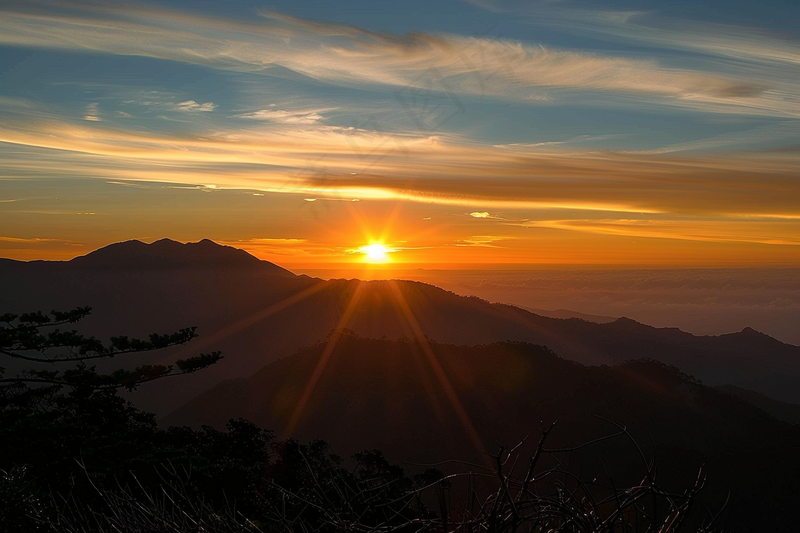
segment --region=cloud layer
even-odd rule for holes
[[[492,97],[542,103],[554,98],[548,90],[597,91],[622,94],[665,105],[683,106],[706,111],[800,117],[800,104],[781,88],[763,79],[750,79],[728,74],[663,66],[655,61],[557,49],[520,41],[413,32],[402,35],[373,32],[350,25],[311,22],[277,13],[263,13],[261,19],[253,22],[228,21],[164,10],[93,6],[91,12],[76,8],[55,12],[4,10],[0,23],[0,44],[151,57],[221,69],[254,72],[281,67],[329,84],[351,87],[379,85]],[[212,110],[213,103],[184,102],[190,110]]]
[[[653,261],[670,261],[676,250],[686,258],[713,245],[730,257],[750,259],[756,249],[772,262],[800,259],[800,97],[797,44],[745,28],[713,24],[705,27],[643,13],[567,9],[566,2],[539,7],[539,25],[637,45],[604,50],[539,44],[535,29],[524,40],[443,32],[371,31],[360,26],[306,20],[275,12],[227,19],[140,5],[30,2],[0,6],[0,48],[9,51],[9,81],[0,91],[0,181],[18,192],[0,197],[0,225],[19,229],[4,235],[6,248],[70,241],[22,230],[40,226],[34,217],[71,217],[63,226],[86,228],[113,213],[105,201],[64,203],[52,190],[58,181],[89,180],[130,191],[195,191],[199,208],[187,211],[195,228],[217,228],[230,218],[248,229],[246,235],[226,234],[223,239],[284,257],[333,257],[364,243],[334,243],[354,227],[366,228],[404,208],[414,212],[416,242],[397,241],[398,256],[445,250],[452,260],[518,261],[569,256],[585,261],[620,257],[608,243],[627,248],[633,261],[645,240]],[[282,230],[268,235],[253,234],[237,210],[244,196],[265,200],[256,218]],[[143,197],[140,211],[163,227],[177,208],[172,195],[170,202]],[[51,66],[72,62],[79,66],[73,80],[69,67],[40,70],[32,81],[25,54],[46,65],[48,53]],[[496,13],[512,8],[521,22],[527,12],[518,5],[480,1]],[[196,212],[225,213],[212,226],[202,226]],[[321,219],[320,239],[301,230]]]

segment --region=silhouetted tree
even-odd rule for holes
[[[196,337],[195,328],[186,328],[171,334],[152,334],[145,340],[124,336],[112,337],[108,343],[63,327],[80,321],[91,312],[88,306],[65,312],[10,314],[0,316],[0,358],[26,368],[12,376],[7,376],[5,368],[0,367],[0,493],[16,494],[16,498],[4,497],[0,507],[0,530],[20,522],[19,509],[31,506],[25,502],[38,501],[51,490],[76,490],[76,479],[83,469],[92,472],[98,482],[152,461],[160,455],[155,437],[157,430],[154,415],[141,411],[116,393],[121,389],[134,390],[140,384],[168,377],[196,372],[217,362],[222,357],[218,351],[176,361],[171,365],[144,365],[101,372],[91,363],[97,360],[107,360],[184,344]],[[8,487],[23,487],[19,491]]]
[[[626,531],[712,531],[718,514],[699,518],[689,515],[706,478],[701,470],[694,484],[682,491],[667,491],[656,483],[655,460],[647,457],[624,426],[612,422],[619,431],[574,447],[547,448],[547,440],[555,425],[544,427],[534,449],[524,446],[530,434],[511,449],[501,445],[490,466],[452,461],[470,470],[446,475],[430,464],[422,474],[410,476],[403,467],[390,463],[379,450],[365,450],[353,456],[354,466],[348,469],[325,441],[275,441],[273,433],[243,419],[231,420],[222,431],[210,427],[158,429],[153,415],[141,411],[117,394],[120,389],[134,390],[141,383],[200,370],[220,360],[219,351],[177,361],[172,365],[147,365],[101,373],[89,362],[184,344],[196,336],[194,327],[165,335],[152,334],[147,341],[113,336],[108,344],[58,327],[79,321],[90,313],[87,307],[64,313],[9,315],[0,316],[0,355],[30,364],[31,368],[11,378],[0,374],[0,531],[112,532],[151,533],[164,531],[249,532],[460,532],[510,533],[520,531],[579,533]],[[619,487],[610,479],[584,478],[569,465],[570,454],[605,441],[626,436],[635,446],[631,457],[642,462],[645,472],[635,485]],[[552,352],[543,351],[541,366],[558,360]],[[655,371],[675,375],[676,369],[657,367]],[[46,364],[66,369],[42,368]]]
[[[196,337],[195,327],[185,328],[170,334],[151,334],[147,340],[131,338],[124,336],[111,337],[109,345],[95,338],[83,336],[74,330],[62,331],[59,326],[76,323],[90,314],[91,307],[79,307],[67,312],[51,311],[48,315],[40,312],[0,315],[0,340],[0,355],[35,365],[72,365],[64,370],[31,368],[13,377],[5,377],[5,370],[0,366],[0,384],[36,384],[96,390],[125,388],[131,391],[143,383],[170,376],[192,373],[216,363],[221,357],[220,351],[174,361],[174,365],[143,365],[130,369],[121,368],[109,373],[97,373],[95,366],[88,366],[86,362],[161,349],[186,343]]]

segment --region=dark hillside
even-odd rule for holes
[[[93,306],[93,314],[82,323],[87,333],[103,336],[116,335],[122,323],[126,334],[139,335],[197,325],[200,338],[178,355],[184,357],[200,350],[222,350],[225,357],[212,371],[185,380],[180,388],[152,384],[136,400],[142,407],[163,414],[224,379],[247,377],[268,363],[322,339],[335,327],[348,327],[364,337],[411,338],[421,333],[440,342],[470,345],[510,340],[546,345],[565,358],[592,365],[611,364],[645,356],[676,366],[711,385],[730,384],[762,393],[785,402],[800,403],[800,349],[751,330],[715,337],[695,336],[673,328],[655,328],[623,318],[603,325],[579,319],[547,318],[513,306],[494,304],[472,297],[463,297],[427,284],[405,281],[320,280],[297,275],[236,249],[206,241],[184,244],[163,240],[149,245],[134,241],[112,245],[70,262],[34,262],[0,261],[0,307],[5,313]],[[154,355],[168,359],[177,354]]]
[[[754,515],[737,514],[744,523],[757,523],[761,510],[773,505],[790,508],[800,479],[800,462],[794,452],[800,444],[800,427],[783,423],[743,400],[705,386],[675,368],[650,360],[637,360],[614,366],[587,367],[561,358],[541,346],[509,342],[469,347],[430,343],[430,351],[419,342],[365,339],[345,333],[330,354],[323,343],[266,366],[250,378],[224,382],[185,405],[164,420],[170,424],[221,425],[234,413],[276,430],[279,435],[309,439],[323,437],[347,455],[365,447],[382,449],[392,460],[429,463],[456,458],[480,464],[486,460],[485,451],[495,451],[499,443],[514,445],[531,429],[560,418],[550,446],[571,446],[617,430],[600,416],[624,423],[648,454],[656,454],[662,480],[679,488],[705,463],[709,478],[709,501],[721,506],[728,488],[732,488],[734,506],[752,510]],[[634,483],[642,473],[636,450],[628,441],[618,439],[593,447],[590,454],[570,453],[570,462],[587,475],[603,475],[606,467],[620,483]]]

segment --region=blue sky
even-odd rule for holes
[[[23,258],[68,257],[114,240],[170,236],[186,240],[210,237],[291,261],[347,261],[360,241],[384,239],[409,261],[465,261],[474,256],[485,262],[643,261],[792,263],[798,259],[800,188],[796,153],[800,142],[800,11],[789,2],[607,2],[472,0],[468,1],[388,2],[9,2],[0,7],[0,255]],[[261,202],[242,210],[242,195]],[[214,212],[215,224],[205,224],[203,215]],[[578,252],[565,252],[560,242],[569,242]]]

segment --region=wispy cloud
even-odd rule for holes
[[[618,10],[581,7],[573,3],[555,2],[533,2],[513,0],[463,0],[468,3],[495,13],[504,13],[527,18],[533,25],[555,27],[570,32],[622,41],[643,43],[663,49],[692,51],[714,56],[733,58],[761,63],[782,63],[790,65],[800,65],[800,42],[757,27],[728,24],[706,20],[696,21],[666,16],[650,10]]]
[[[256,120],[261,120],[286,124],[315,124],[324,120],[324,116],[321,113],[335,109],[336,108],[329,108],[305,110],[286,110],[274,108],[267,108],[261,110],[235,115],[236,118],[240,118]]]
[[[568,13],[574,24],[584,30],[614,38],[618,40],[634,41],[673,50],[688,50],[714,56],[726,57],[761,63],[772,63],[788,65],[800,65],[800,43],[784,38],[780,38],[769,32],[756,28],[705,21],[701,23],[693,21],[660,16],[645,12],[585,11],[573,11]]]
[[[6,248],[7,246],[22,245],[26,246],[57,247],[67,246],[74,247],[83,246],[83,244],[76,242],[67,240],[52,238],[40,238],[36,237],[26,238],[18,237],[0,236],[0,248]]]
[[[261,21],[235,22],[164,10],[120,9],[113,11],[95,6],[91,12],[75,10],[43,14],[6,8],[0,21],[0,43],[28,46],[146,56],[247,72],[261,71],[279,66],[327,83],[348,86],[383,86],[429,88],[433,80],[447,85],[454,93],[480,95],[534,102],[545,100],[542,90],[557,89],[610,92],[637,96],[656,103],[686,106],[705,111],[791,116],[800,116],[800,104],[785,93],[785,88],[774,88],[767,80],[664,66],[654,61],[554,49],[520,41],[418,33],[399,35],[373,32],[353,26],[312,22],[275,13],[265,13]],[[212,103],[186,102],[190,110],[211,110]]]
[[[218,106],[212,102],[206,102],[201,104],[193,100],[189,100],[174,104],[174,109],[178,111],[185,112],[212,112]]]
[[[796,248],[800,213],[800,157],[796,149],[767,150],[799,139],[800,87],[790,44],[767,38],[758,44],[758,32],[744,32],[742,42],[733,44],[734,30],[715,26],[710,37],[688,24],[653,20],[645,14],[585,12],[575,26],[667,49],[671,44],[718,57],[734,57],[738,60],[679,62],[657,54],[650,57],[549,48],[530,41],[429,33],[389,34],[346,25],[309,21],[271,12],[250,21],[227,20],[151,8],[100,5],[62,9],[51,5],[42,12],[19,5],[0,7],[0,44],[150,57],[248,74],[224,75],[251,84],[237,89],[236,98],[195,87],[188,93],[164,88],[89,88],[72,107],[0,96],[0,179],[23,179],[28,176],[89,177],[128,186],[209,192],[215,196],[247,194],[253,202],[280,203],[270,193],[293,195],[303,214],[323,206],[342,211],[372,210],[371,202],[428,204],[413,216],[433,213],[437,222],[459,228],[442,240],[451,252],[480,255],[483,247],[510,254],[524,240],[511,232],[571,237],[583,233],[592,241],[621,236],[708,242],[767,244]],[[654,147],[629,141],[634,135],[609,119],[609,130],[593,129],[593,136],[574,128],[535,131],[538,143],[513,130],[480,142],[461,116],[458,128],[405,128],[394,119],[412,99],[422,100],[431,88],[447,96],[456,110],[484,95],[482,112],[504,99],[523,105],[548,106],[581,100],[597,106],[614,101],[627,110],[652,110],[652,105],[679,106],[686,110],[736,115],[699,117],[705,137],[661,131],[652,138],[669,139]],[[331,102],[314,95],[262,91],[262,72],[291,77],[291,84],[326,84],[372,91],[358,114],[390,116],[384,123],[345,123],[355,115],[351,91],[327,91],[348,96]],[[254,238],[228,242],[265,255],[343,257],[347,250],[300,237],[301,231],[287,237]],[[55,203],[27,213],[88,214],[90,207],[63,208]],[[5,213],[18,213],[13,197],[1,200]],[[610,145],[621,139],[624,150],[602,150],[597,147]],[[149,120],[158,115],[173,122]],[[435,125],[448,116],[435,115]],[[735,127],[710,126],[714,121]],[[745,114],[782,118],[741,117]]]
[[[56,239],[38,238],[20,238],[14,237],[0,236],[0,241],[4,242],[21,243],[44,243],[63,242]]]
[[[86,106],[85,111],[84,120],[91,121],[100,121],[99,112],[99,103],[91,103]]]
[[[18,168],[26,173],[70,172],[112,179],[179,183],[295,194],[305,198],[405,199],[417,202],[468,207],[480,214],[512,209],[558,209],[637,213],[713,214],[720,216],[770,215],[777,217],[798,217],[800,187],[796,173],[800,160],[794,152],[705,153],[690,156],[683,153],[626,153],[578,150],[545,152],[503,149],[429,137],[365,132],[354,145],[351,131],[329,126],[285,125],[277,130],[260,128],[207,131],[181,135],[158,135],[109,127],[65,122],[22,120],[0,124],[0,141],[31,150],[50,149],[40,153],[19,152],[4,154],[4,173]],[[402,144],[404,151],[388,153],[367,170],[362,172],[365,149],[385,149],[388,139]],[[325,156],[325,171],[309,171],[310,162]],[[411,178],[407,170],[412,163],[416,170]]]
[[[466,239],[455,240],[453,245],[461,247],[484,247],[494,248],[498,247],[497,242],[513,239],[514,237],[489,235],[485,235],[483,236],[472,236]]]
[[[568,230],[599,234],[708,242],[726,242],[800,246],[800,236],[796,235],[797,224],[790,222],[775,222],[763,224],[752,224],[727,220],[693,220],[689,221],[673,220],[600,219],[594,220],[565,220],[531,221],[525,223],[525,227],[537,227]]]

